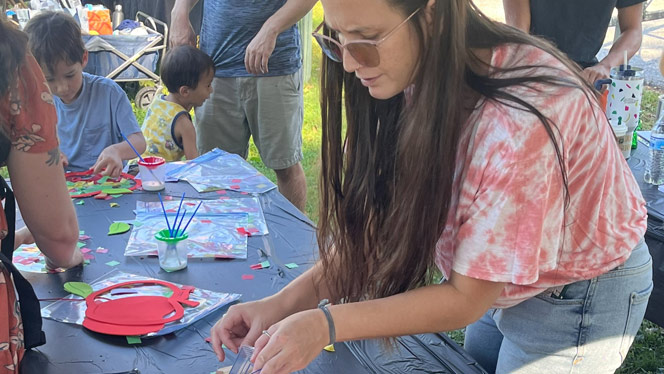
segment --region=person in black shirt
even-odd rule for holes
[[[534,35],[543,37],[551,41],[583,69],[583,75],[591,84],[600,79],[609,78],[610,68],[623,64],[624,51],[630,59],[640,48],[642,39],[642,26],[643,0],[503,0],[506,23]],[[599,62],[595,56],[601,48],[609,25],[614,8],[618,8],[618,21],[621,34],[614,42],[607,56]]]

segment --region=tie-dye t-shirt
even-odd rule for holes
[[[492,307],[510,307],[553,287],[595,277],[623,263],[646,232],[646,207],[638,186],[617,145],[608,121],[594,98],[588,99],[581,89],[537,84],[528,87],[509,87],[508,91],[531,104],[558,127],[557,139],[561,142],[569,192],[569,206],[565,206],[563,179],[554,147],[544,127],[536,115],[489,100],[481,101],[468,120],[467,133],[461,138],[454,184],[454,194],[447,224],[437,244],[436,263],[446,276],[454,272],[474,278],[508,284]],[[510,73],[491,70],[492,77],[506,78],[512,76],[550,74],[573,77],[571,73],[554,57],[534,47],[509,44],[493,49],[492,66],[502,68],[531,65],[541,65],[554,68],[535,68]]]

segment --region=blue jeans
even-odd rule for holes
[[[648,299],[652,290],[652,262],[646,243],[641,241],[624,264],[598,277],[569,284],[559,296],[554,296],[550,290],[512,307],[504,309],[490,309],[481,319],[466,328],[465,348],[488,372],[505,373],[613,373],[623,362],[644,317]]]

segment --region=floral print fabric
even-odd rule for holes
[[[2,131],[9,139],[13,148],[17,151],[35,153],[44,153],[48,152],[51,157],[58,157],[59,153],[52,150],[57,150],[58,142],[56,131],[57,118],[52,96],[40,67],[32,55],[27,55],[24,61],[17,70],[17,78],[14,84],[0,100],[0,125],[3,126]],[[23,328],[20,315],[20,310],[11,276],[4,266],[0,263],[0,374],[19,374],[19,364],[25,350],[24,343]],[[0,210],[0,241],[7,235],[7,224],[4,212]]]

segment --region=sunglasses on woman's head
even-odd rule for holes
[[[371,40],[356,40],[347,42],[343,44],[336,40],[323,34],[319,33],[325,22],[323,21],[312,34],[326,56],[332,60],[341,63],[343,60],[343,49],[346,49],[351,56],[361,65],[365,67],[377,67],[380,63],[380,58],[378,46],[395,33],[398,29],[409,21],[421,8],[418,8],[403,21],[387,33],[384,37],[377,41]]]

